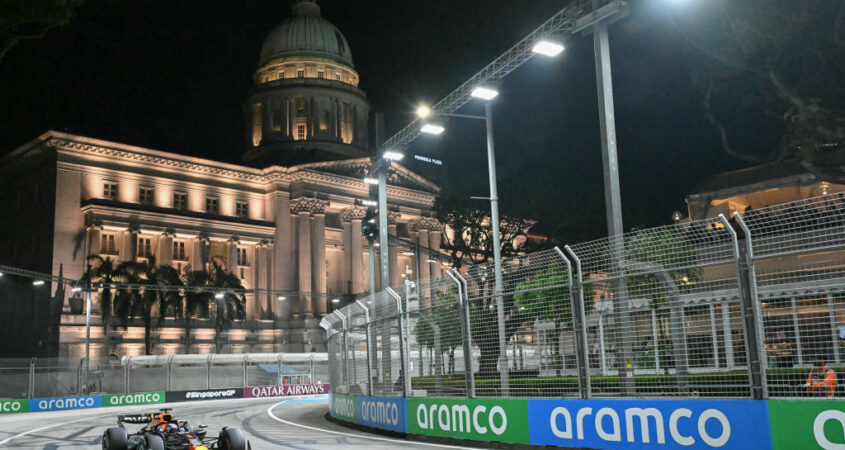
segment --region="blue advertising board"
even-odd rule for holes
[[[407,432],[406,417],[406,403],[405,398],[392,398],[382,397],[362,396],[358,398],[358,420],[360,424],[376,428],[384,429],[399,432]]]
[[[46,411],[53,411],[79,409],[97,408],[102,406],[102,397],[98,395],[93,396],[82,396],[72,397],[52,398],[30,399],[29,412]]]
[[[680,450],[715,449],[772,449],[767,402],[746,400],[619,400],[528,400],[529,428],[530,444],[614,450],[619,449],[675,449]]]

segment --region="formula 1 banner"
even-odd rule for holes
[[[208,400],[233,399],[243,398],[243,388],[230,388],[226,389],[214,389],[202,390],[180,391],[166,391],[166,402],[173,402]]]
[[[0,399],[0,414],[29,412],[29,399],[24,399],[20,400],[12,399],[7,400],[5,399]]]
[[[248,387],[243,389],[243,398],[270,397],[278,397],[289,396],[308,395],[327,394],[330,390],[330,385],[326,384],[307,384],[303,385],[290,385],[264,386]]]
[[[99,394],[94,396],[83,396],[71,397],[53,398],[31,399],[29,402],[29,412],[52,411],[80,409],[97,408],[102,406],[102,398]]]
[[[613,450],[634,448],[641,449],[771,449],[772,445],[769,430],[769,418],[766,402],[746,400],[621,400],[528,400],[530,439],[531,445],[545,445]],[[809,448],[794,445],[792,449]]]
[[[407,414],[407,433],[415,434],[481,441],[488,441],[529,444],[527,401],[518,399],[447,399],[425,398],[407,398],[406,402]]]
[[[843,401],[815,400],[769,400],[768,405],[771,427],[772,443],[775,450],[812,449],[838,450],[845,448],[845,405]]]
[[[132,393],[118,394],[107,394],[102,396],[102,407],[150,404],[165,403],[165,392],[161,391],[157,392]]]
[[[406,403],[405,398],[362,396],[358,398],[358,423],[362,425],[399,432],[407,432],[406,421]]]
[[[330,413],[332,417],[352,423],[358,423],[358,401],[359,397],[355,396],[331,393],[329,395]]]

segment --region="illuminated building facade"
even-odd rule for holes
[[[247,295],[246,320],[225,331],[220,353],[325,351],[324,332],[317,326],[336,298],[348,298],[368,291],[368,245],[361,232],[365,209],[358,204],[369,196],[369,186],[362,181],[370,169],[367,135],[368,102],[358,86],[358,79],[345,38],[333,25],[321,18],[317,4],[303,0],[293,7],[294,16],[274,29],[265,41],[254,86],[245,104],[247,126],[244,165],[235,165],[54,131],[48,132],[0,159],[4,188],[0,204],[10,213],[1,218],[3,229],[14,230],[15,238],[0,242],[0,263],[77,279],[84,274],[87,255],[94,254],[120,262],[155,259],[157,264],[171,265],[182,273],[219,266],[240,278],[246,288],[284,291],[286,295]],[[442,226],[429,216],[438,187],[394,162],[388,173],[389,232],[436,249],[440,246]],[[70,356],[84,355],[84,313],[81,294],[54,285],[36,298],[37,336],[46,336],[30,354]],[[214,329],[209,320],[198,316],[191,339],[186,342],[182,320],[168,317],[155,333],[153,354],[214,352]],[[136,355],[144,352],[143,328],[135,321],[126,329],[110,329],[107,341],[94,299],[93,355]],[[391,247],[391,284],[398,284],[407,267],[416,267],[412,258]],[[439,264],[422,261],[421,275],[426,277],[442,269]],[[3,335],[29,331],[31,324],[11,325]]]

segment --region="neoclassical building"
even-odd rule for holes
[[[333,306],[333,298],[347,299],[368,291],[368,257],[371,250],[361,232],[365,209],[359,205],[370,193],[363,179],[371,167],[368,139],[368,103],[343,34],[321,16],[317,3],[302,0],[293,6],[293,15],[270,32],[262,48],[254,86],[245,103],[246,134],[242,165],[235,165],[50,130],[0,159],[3,189],[0,206],[7,212],[0,220],[10,239],[0,240],[0,263],[77,279],[85,272],[86,256],[95,254],[118,261],[145,260],[151,257],[184,273],[217,264],[240,278],[245,287],[285,292],[247,296],[246,320],[224,334],[222,352],[325,351],[324,336],[317,323]],[[18,332],[42,337],[31,354],[73,356],[84,353],[84,311],[80,309],[82,295],[54,285],[34,297],[26,315],[19,309],[2,336]],[[429,216],[439,187],[396,163],[388,170],[389,233],[434,248],[440,247],[442,226]],[[200,317],[188,343],[179,320],[169,317],[154,335],[154,353],[213,352],[214,328]],[[99,308],[95,301],[93,337],[94,354],[139,354],[144,351],[143,328],[136,322],[127,329],[104,330],[97,315]],[[391,246],[391,285],[400,283],[406,267],[416,267],[412,257]],[[423,261],[420,275],[427,276],[442,269],[438,263]],[[111,348],[106,349],[104,332],[110,333]]]

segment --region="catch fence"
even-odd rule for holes
[[[333,392],[406,397],[697,398],[842,397],[841,382],[831,382],[833,373],[845,373],[841,346],[845,336],[845,196],[834,194],[732,215],[634,231],[623,235],[506,259],[502,262],[502,293],[496,295],[494,263],[463,267],[376,293],[328,315],[321,324],[328,332],[329,374]]]
[[[126,356],[119,358],[92,359],[86,385],[84,358],[56,358],[0,359],[0,399],[59,397],[87,394],[112,394],[138,392],[175,391],[297,384],[315,384],[326,383],[329,378],[327,353],[254,353],[250,354],[191,354],[136,356]]]

